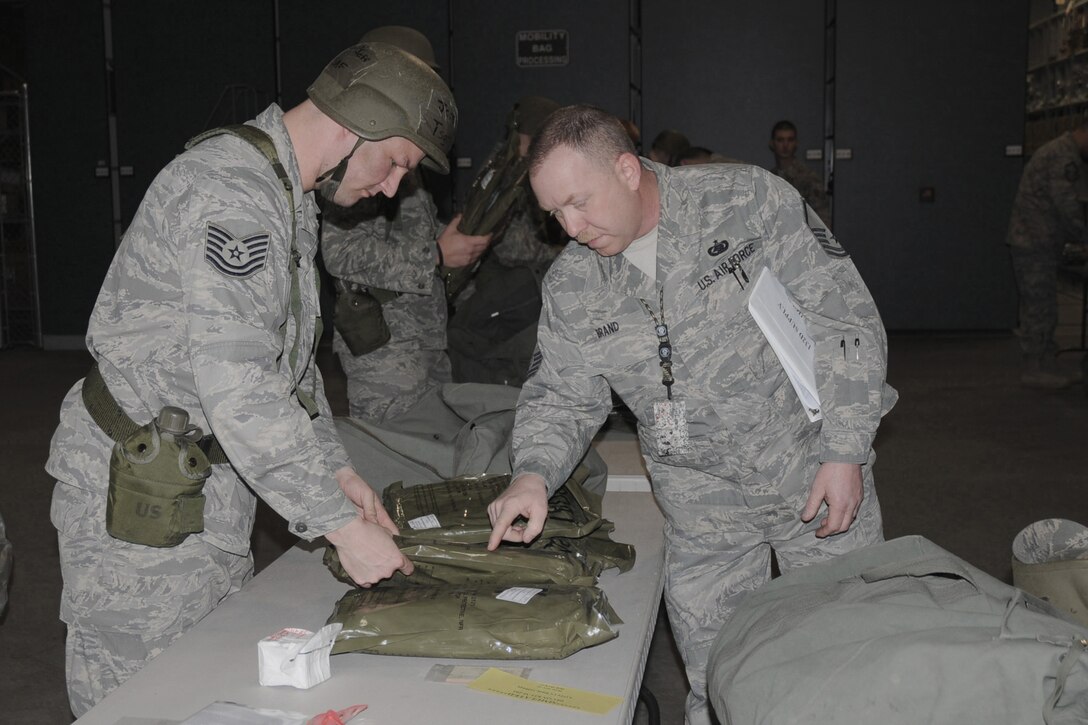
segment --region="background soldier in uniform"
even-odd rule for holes
[[[650,160],[670,166],[676,166],[680,155],[684,153],[690,146],[689,139],[682,133],[673,129],[667,129],[660,132],[654,139],[648,156]]]
[[[456,107],[448,88],[426,64],[387,44],[358,44],[337,55],[309,89],[309,99],[285,112],[274,104],[243,128],[199,137],[157,175],[127,231],[108,272],[89,323],[87,344],[97,366],[66,395],[46,469],[57,480],[50,514],[58,534],[64,588],[60,616],[67,624],[67,674],[72,712],[81,715],[249,580],[253,567],[249,544],[257,493],[288,521],[292,532],[308,540],[324,535],[337,546],[346,570],[363,586],[412,567],[391,538],[396,530],[373,491],[353,469],[334,428],[313,355],[320,320],[316,285],[317,217],[313,189],[345,206],[378,193],[393,196],[401,179],[423,160],[445,173],[456,123]]]
[[[784,179],[797,190],[805,201],[816,213],[829,230],[832,226],[831,211],[822,179],[804,163],[795,158],[798,145],[796,127],[791,121],[783,120],[776,123],[772,128],[769,147],[775,156],[775,165],[772,172]]]
[[[1057,323],[1057,270],[1065,242],[1085,243],[1086,239],[1084,190],[1088,177],[1085,159],[1088,154],[1088,121],[1035,150],[1024,169],[1013,206],[1007,239],[1020,296],[1020,318],[1019,337],[1023,358],[1021,381],[1025,386],[1054,389],[1066,387],[1072,381],[1057,369],[1057,347],[1054,336]]]
[[[506,266],[532,265],[542,272],[548,268],[561,249],[552,244],[545,226],[544,217],[531,194],[526,180],[526,192],[518,197],[500,237],[491,246],[490,253]],[[526,158],[532,139],[552,112],[561,107],[554,100],[542,96],[530,95],[519,98],[514,109],[514,129],[518,137],[518,159]]]
[[[540,285],[544,275],[567,240],[558,224],[540,210],[529,188],[527,176],[516,182],[515,197],[496,223],[496,238],[481,260],[471,279],[455,300],[455,310],[450,319],[448,338],[455,382],[476,382],[521,386],[535,345],[535,332],[540,309]],[[498,143],[483,166],[482,175],[494,174],[500,178],[518,178],[523,172],[531,139],[559,104],[546,97],[531,95],[520,98],[514,105],[507,120],[507,137]],[[495,208],[503,205],[495,200],[510,192],[506,189],[495,191],[474,185],[468,204],[492,201],[494,206],[468,214],[470,218],[494,217]]]
[[[396,198],[365,200],[349,209],[327,208],[322,218],[321,250],[325,267],[337,280],[338,305],[333,345],[346,377],[350,417],[382,422],[398,417],[437,386],[452,380],[447,352],[447,301],[440,267],[461,268],[474,264],[490,243],[490,235],[465,235],[458,230],[459,214],[444,226],[438,219],[438,209],[419,172],[406,179]],[[365,33],[362,41],[391,43],[439,70],[431,44],[421,32],[402,26],[385,26]],[[385,341],[379,345],[356,343],[352,336],[352,327],[377,325],[386,327]],[[368,295],[365,306],[345,304],[344,295]]]
[[[494,527],[489,543],[532,540],[543,529],[548,497],[566,477],[611,409],[610,387],[638,419],[640,443],[656,497],[666,518],[666,605],[691,686],[687,704],[688,724],[709,723],[704,663],[712,641],[735,607],[735,596],[769,579],[772,548],[783,571],[882,540],[881,514],[873,486],[871,444],[882,415],[892,407],[897,394],[885,384],[886,338],[875,304],[844,249],[819,226],[795,189],[759,167],[715,164],[674,169],[638,158],[618,119],[597,109],[573,105],[552,114],[530,149],[530,180],[537,199],[582,246],[569,245],[547,274],[534,365],[520,397],[513,437],[514,478],[509,488],[488,508]],[[765,266],[791,291],[803,311],[815,349],[815,368],[823,419],[811,423],[771,348],[746,308],[751,287]]]

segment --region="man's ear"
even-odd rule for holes
[[[620,155],[616,160],[615,165],[616,172],[632,191],[638,189],[643,169],[638,157],[631,153],[625,152]]]

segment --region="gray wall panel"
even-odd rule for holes
[[[154,177],[166,163],[183,150],[186,141],[201,131],[228,123],[239,123],[253,117],[273,100],[274,74],[271,4],[266,0],[234,0],[226,3],[215,0],[124,0],[113,3],[114,52],[120,164],[133,166],[133,176],[122,178],[122,216],[127,226]]]
[[[545,3],[512,3],[501,0],[453,0],[454,13],[453,42],[453,88],[461,113],[456,155],[472,158],[473,169],[458,171],[457,194],[461,199],[479,165],[503,132],[506,116],[518,97],[529,94],[548,96],[561,103],[587,102],[624,116],[628,108],[628,0],[602,0],[590,3],[577,0],[555,0]],[[569,31],[569,66],[519,69],[515,64],[515,37],[518,30],[551,30],[556,29]]]
[[[84,335],[89,314],[113,252],[109,183],[93,175],[98,160],[107,158],[101,3],[91,1],[40,0],[26,4],[28,84],[42,329],[46,335]]]
[[[448,65],[448,4],[446,0],[386,0],[382,2],[360,2],[356,0],[323,0],[319,3],[308,0],[280,0],[283,94],[285,107],[293,106],[304,99],[306,89],[335,54],[359,40],[368,30],[385,25],[403,25],[415,28],[427,36],[435,50],[437,60],[445,69]]]
[[[1015,324],[1015,291],[1002,238],[1023,160],[1003,157],[1004,146],[1022,141],[1026,9],[1020,0],[922,1],[908,5],[839,0],[838,146],[852,148],[855,158],[837,164],[836,229],[876,295],[889,327],[902,329],[1009,328]],[[455,0],[452,48],[447,0],[397,0],[382,4],[340,0],[280,0],[284,103],[292,106],[330,57],[377,24],[411,24],[429,34],[454,88],[463,115],[455,151],[478,164],[502,132],[507,110],[520,94],[540,93],[564,102],[587,101],[624,116],[628,109],[628,1],[507,3],[500,0]],[[770,124],[788,116],[800,125],[802,148],[820,148],[823,105],[823,3],[806,0],[691,0],[683,3],[643,0],[643,134],[647,140],[664,127],[678,127],[696,143],[765,166],[772,162],[766,145]],[[100,1],[96,0],[41,0],[27,4],[27,39],[44,332],[50,335],[80,335],[113,250],[108,180],[94,177],[96,163],[108,157]],[[153,176],[190,135],[231,118],[211,113],[225,85],[239,83],[254,87],[261,108],[274,95],[273,3],[268,0],[113,0],[121,164],[134,166],[135,176],[121,179],[126,222]],[[515,67],[515,31],[559,28],[570,32],[570,65],[557,68]],[[918,187],[934,186],[937,203],[919,204]],[[472,170],[459,172],[459,194],[472,178]]]
[[[835,222],[837,235],[851,252],[878,302],[887,326],[896,329],[1006,329],[1015,325],[1015,289],[1004,241],[1012,200],[1022,167],[1022,159],[1004,157],[1005,145],[1022,143],[1026,9],[1020,0],[961,2],[922,0],[908,5],[838,0],[838,148],[851,148],[854,158],[837,162],[835,182]],[[920,186],[934,186],[936,203],[919,203]]]
[[[691,142],[760,166],[773,166],[773,156],[767,147],[771,125],[785,117],[795,122],[799,129],[800,157],[806,148],[822,148],[823,139],[824,38],[823,3],[810,0],[767,0],[759,3],[740,0],[690,0],[682,3],[666,0],[643,0],[643,94],[644,104],[643,143],[647,153],[653,137],[664,128],[674,128],[686,134]],[[812,162],[812,169],[819,171],[819,162]]]

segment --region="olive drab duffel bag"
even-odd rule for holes
[[[920,536],[901,538],[846,554],[826,563],[793,570],[745,596],[711,648],[708,663],[709,697],[722,724],[771,725],[782,723],[878,723],[882,725],[915,725],[919,723],[1083,725],[1088,722],[1088,628],[1071,620],[1042,600],[993,578]]]

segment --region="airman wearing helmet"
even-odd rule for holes
[[[462,232],[460,214],[444,225],[439,219],[437,207],[420,173],[409,175],[396,197],[361,202],[348,209],[330,205],[325,209],[321,239],[323,260],[337,287],[333,347],[346,376],[350,416],[379,423],[399,416],[435,387],[451,381],[450,363],[446,353],[447,312],[444,279],[436,270],[444,265],[460,269],[475,262],[488,246],[490,235]],[[423,164],[446,172],[445,157],[427,150],[444,144],[443,132],[452,128],[446,113],[453,102],[436,95],[416,110],[404,114],[406,89],[420,85],[416,77],[434,77],[438,66],[432,46],[423,33],[400,25],[375,28],[363,36],[362,45],[368,48],[398,48],[414,57],[413,77],[407,84],[391,83],[390,103],[374,103],[362,98],[349,102],[340,89],[367,60],[351,54],[349,66],[327,71],[310,90],[312,102],[363,138],[368,138],[368,121],[347,120],[344,109],[355,103],[368,114],[388,114],[376,124],[412,140],[415,145],[429,153]],[[334,170],[318,188],[329,199],[338,175]],[[368,97],[386,93],[385,85],[375,81],[366,91]],[[341,195],[333,195],[337,205],[346,206]]]
[[[539,94],[520,97],[508,114],[506,138],[497,145],[475,179],[466,202],[463,228],[479,231],[496,230],[496,238],[487,254],[464,282],[449,323],[449,352],[455,381],[522,385],[535,347],[535,334],[540,311],[540,282],[567,240],[557,222],[540,210],[528,186],[528,166],[526,157],[532,138],[560,104]]]
[[[366,142],[384,142],[398,138],[408,141],[422,153],[393,159],[393,165],[401,169],[398,181],[421,159],[424,165],[442,173],[450,171],[447,153],[452,144],[457,120],[457,109],[451,93],[437,73],[422,60],[388,43],[361,42],[340,54],[330,62],[308,90],[310,102],[325,115],[354,134],[358,138],[350,153],[329,173],[318,179],[317,189],[322,196],[344,206],[349,206],[359,199],[348,194],[337,197],[337,191],[347,172],[349,158]],[[405,144],[387,144],[403,154],[407,151]],[[400,162],[414,158],[415,162],[408,166]]]
[[[414,568],[392,540],[397,530],[372,489],[354,469],[335,430],[314,361],[318,330],[317,205],[312,192],[320,186],[339,205],[378,195],[393,196],[405,175],[422,162],[445,172],[458,116],[449,88],[428,64],[389,44],[358,43],[339,54],[314,82],[308,99],[285,112],[274,103],[248,123],[200,134],[156,176],[127,230],[96,301],[86,338],[95,366],[64,402],[46,468],[56,482],[51,509],[58,536],[64,589],[60,613],[67,626],[67,681],[72,711],[80,716],[248,581],[254,571],[249,546],[257,494],[283,517],[292,533],[308,540],[323,536],[333,543],[352,578],[363,586]],[[159,441],[150,457],[127,457],[125,445],[143,434]],[[114,571],[104,577],[101,562],[110,562]]]

